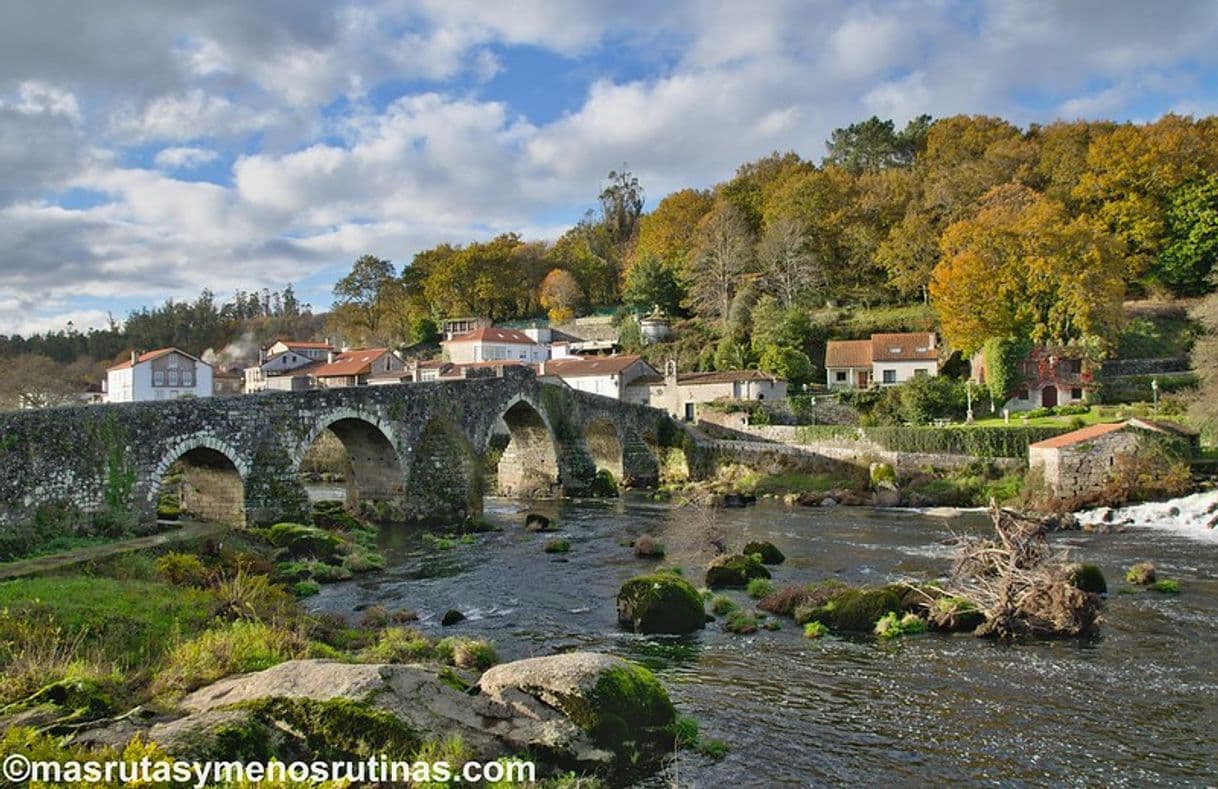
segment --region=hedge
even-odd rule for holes
[[[889,451],[932,454],[961,454],[979,457],[1001,457],[1026,458],[1028,445],[1071,431],[1070,427],[1029,427],[1017,426],[973,427],[891,426],[856,428],[848,426],[801,426],[796,433],[800,442],[849,439],[870,441]]]

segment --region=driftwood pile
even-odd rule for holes
[[[976,539],[962,543],[948,586],[951,594],[970,600],[985,614],[985,621],[975,633],[979,636],[999,639],[1090,636],[1098,630],[1102,602],[1099,595],[1076,588],[1073,577],[1077,569],[1068,562],[1066,552],[1049,544],[1045,537],[1048,527],[1045,522],[991,504],[991,515],[997,539]]]

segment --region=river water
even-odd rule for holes
[[[780,631],[741,636],[722,631],[716,622],[691,637],[656,639],[617,630],[614,598],[622,581],[656,565],[636,558],[624,542],[646,532],[657,536],[670,549],[665,565],[678,566],[699,587],[712,536],[735,548],[752,539],[772,540],[789,558],[773,572],[776,585],[835,577],[856,584],[931,577],[948,569],[953,549],[943,543],[956,535],[982,533],[989,527],[982,512],[951,518],[859,508],[806,509],[765,502],[746,509],[708,511],[629,496],[615,501],[558,502],[534,507],[557,518],[560,534],[525,533],[522,504],[489,499],[487,517],[504,528],[451,550],[434,549],[414,529],[386,527],[383,539],[390,566],[384,573],[325,587],[310,607],[349,614],[370,604],[417,610],[424,632],[463,634],[492,639],[505,660],[577,648],[610,652],[639,661],[656,671],[681,710],[699,719],[703,735],[727,740],[731,750],[720,762],[688,752],[648,783],[661,786],[983,783],[1020,784],[1214,784],[1218,776],[1218,543],[1163,529],[1131,528],[1121,534],[1061,534],[1076,559],[1100,565],[1111,587],[1100,639],[1001,646],[964,635],[924,635],[884,644],[869,638],[807,640],[788,619]],[[1149,559],[1159,566],[1159,576],[1179,580],[1181,595],[1121,591],[1125,567]],[[573,549],[564,557],[545,555],[541,547],[554,536],[569,539]],[[437,620],[452,607],[470,617],[452,628],[441,628]],[[744,592],[729,593],[746,606]]]

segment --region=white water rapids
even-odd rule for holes
[[[1218,490],[1210,490],[1167,501],[1142,503],[1121,508],[1101,508],[1077,513],[1078,520],[1085,524],[1097,524],[1104,521],[1136,527],[1168,531],[1204,542],[1218,543]]]

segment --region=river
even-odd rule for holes
[[[807,640],[788,619],[781,630],[740,637],[710,623],[704,632],[685,638],[640,637],[617,630],[614,598],[621,582],[656,565],[636,558],[624,542],[643,533],[655,534],[670,549],[665,564],[680,567],[697,586],[709,553],[708,528],[734,548],[753,538],[773,541],[789,558],[773,572],[776,585],[836,577],[856,584],[928,577],[948,569],[953,549],[942,542],[989,528],[981,512],[948,519],[904,511],[788,508],[769,500],[750,508],[714,511],[660,504],[632,495],[619,500],[556,502],[534,508],[558,518],[560,534],[525,533],[520,503],[489,499],[487,518],[505,528],[452,550],[430,548],[417,529],[387,527],[382,537],[390,566],[381,574],[325,587],[310,608],[348,614],[372,604],[418,611],[421,629],[434,636],[456,633],[492,639],[505,660],[575,648],[611,652],[640,661],[655,670],[682,711],[699,719],[703,735],[727,740],[731,750],[720,762],[692,753],[681,754],[651,786],[761,786],[853,783],[1214,784],[1218,771],[1218,544],[1169,531],[1133,528],[1114,534],[1069,533],[1056,537],[1072,546],[1073,557],[1100,565],[1110,586],[1100,639],[1001,646],[966,636],[924,635],[884,644],[869,638]],[[1179,580],[1182,594],[1120,593],[1125,567],[1147,559],[1157,563],[1160,576]],[[555,558],[541,550],[555,536],[571,540],[572,552]],[[453,607],[470,617],[452,628],[440,628],[439,617]]]

